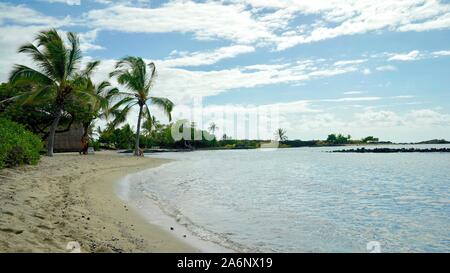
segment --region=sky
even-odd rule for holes
[[[71,30],[79,34],[85,62],[96,59],[102,61],[93,78],[98,81],[107,79],[117,60],[125,56],[139,56],[156,65],[158,76],[152,91],[154,95],[167,97],[175,103],[173,117],[193,120],[204,129],[213,121],[218,125],[217,135],[227,134],[239,138],[270,138],[277,127],[285,128],[289,139],[324,139],[330,133],[350,134],[355,140],[371,134],[385,140],[404,142],[450,137],[450,1],[426,0],[323,0],[307,1],[285,0],[162,1],[140,0],[119,1],[99,0],[37,0],[33,1],[0,1],[0,82],[6,81],[13,64],[17,63],[33,66],[27,55],[17,53],[17,48],[24,43],[32,41],[38,31],[56,27],[62,35]],[[158,109],[152,107],[152,112],[163,122],[168,122]],[[136,128],[136,110],[127,120]],[[252,118],[254,113],[263,113],[259,119]]]

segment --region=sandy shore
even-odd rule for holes
[[[112,152],[101,152],[94,155],[82,156],[75,154],[58,154],[52,158],[43,157],[37,166],[26,166],[13,169],[0,170],[0,252],[69,252],[66,248],[69,242],[79,242],[82,252],[196,252],[196,249],[172,235],[170,231],[150,224],[140,215],[117,197],[114,190],[114,183],[127,174],[158,166],[167,161],[162,159],[126,157]]]

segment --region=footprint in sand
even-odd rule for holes
[[[48,230],[50,230],[55,229],[44,225],[37,225],[37,227],[43,229]]]
[[[0,231],[10,233],[19,234],[23,233],[23,230],[17,230],[9,228],[0,228]]]

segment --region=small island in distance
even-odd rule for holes
[[[389,148],[383,147],[385,148],[379,148],[369,149],[362,147],[363,148],[351,149],[346,149],[331,151],[329,152],[336,153],[450,153],[450,148],[428,148],[424,149],[414,148]],[[390,143],[396,145],[421,145],[450,144],[450,142],[444,139],[435,139],[431,140],[414,143]]]
[[[416,143],[414,144],[450,144],[450,141],[448,141],[444,139],[434,139],[432,140],[424,141]]]
[[[450,148],[431,148],[427,149],[405,148],[381,148],[367,149],[363,147],[362,148],[354,149],[349,149],[330,151],[333,153],[448,153],[450,152]]]

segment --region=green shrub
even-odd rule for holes
[[[91,141],[89,146],[94,148],[94,151],[100,151],[100,142],[96,140],[93,140]]]
[[[40,152],[43,147],[42,141],[39,137],[28,131],[22,125],[0,117],[0,168],[5,167],[10,167],[25,164],[36,164],[40,157]]]

